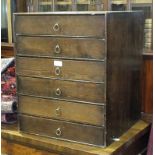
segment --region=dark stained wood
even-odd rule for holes
[[[66,81],[50,79],[42,78],[38,78],[24,77],[18,76],[18,84],[17,82],[18,87],[18,91],[19,93],[31,95],[45,97],[53,98],[57,98],[69,100],[73,100],[89,102],[95,102],[99,103],[104,104],[105,98],[105,93],[104,95],[105,89],[104,84],[97,84],[84,82],[80,82]],[[59,88],[60,90],[60,91],[58,90]],[[61,93],[60,94],[60,95],[57,94]]]
[[[153,114],[146,113],[142,112],[141,115],[141,119],[149,123],[152,123],[153,121]]]
[[[17,55],[21,55],[26,56],[28,55],[33,56],[39,56],[59,58],[63,58],[84,59],[104,59],[105,57],[105,41],[102,39],[98,39],[90,38],[86,39],[80,38],[67,38],[47,37],[39,37],[21,36],[17,36],[16,38],[17,42],[16,47],[17,51]]]
[[[130,13],[125,13],[120,12],[120,13],[111,14],[107,14],[107,43],[108,41],[107,50],[107,108],[107,137],[108,143],[112,142],[113,138],[117,138],[118,137],[133,124],[136,120],[140,118],[141,105],[140,96],[140,74],[143,43],[143,26],[144,28],[143,14],[134,12]],[[117,32],[116,30],[117,27]]]
[[[103,114],[105,113],[105,106],[86,104],[73,102],[61,101],[57,100],[53,100],[38,98],[27,96],[20,96],[22,95],[18,96],[18,102],[20,103],[18,108],[18,112],[30,115],[38,116],[42,117],[53,118],[63,120],[67,120],[83,123],[95,125],[104,125],[104,119],[105,119]]]
[[[5,57],[3,58],[9,57],[13,57],[14,55],[14,45],[12,44],[5,43],[1,43],[1,57]]]
[[[96,145],[108,145],[111,143],[128,129],[140,118],[140,108],[141,104],[140,97],[140,75],[141,59],[143,47],[143,12],[102,12],[94,13],[90,12],[84,13],[71,12],[65,13],[56,12],[54,13],[45,13],[15,14],[15,22],[16,36],[24,37],[28,36],[37,40],[38,37],[43,38],[58,38],[72,40],[79,38],[86,39],[85,43],[81,44],[82,49],[79,49],[79,53],[85,49],[84,46],[90,38],[99,41],[96,39],[104,39],[105,41],[103,52],[105,51],[105,61],[100,61],[95,57],[95,61],[90,58],[83,60],[77,60],[79,55],[75,51],[75,57],[71,57],[73,52],[71,47],[68,51],[71,55],[67,53],[62,57],[60,56],[59,60],[63,61],[63,66],[58,68],[52,68],[51,64],[56,59],[52,59],[47,54],[44,58],[40,58],[40,54],[34,55],[20,56],[24,53],[20,53],[19,46],[16,46],[18,55],[16,60],[17,64],[18,86],[18,94],[32,96],[36,98],[43,98],[73,102],[102,105],[104,104],[106,108],[106,113],[102,113],[105,118],[105,129],[97,133],[101,134],[100,138],[91,136],[92,140],[88,140],[89,134],[82,133],[77,139],[79,142],[88,143]],[[43,132],[43,128],[42,127],[35,129],[35,125],[33,123],[26,126],[23,122],[21,131],[29,132],[33,130],[33,134],[39,134]],[[38,121],[47,126],[45,128],[49,125],[43,121],[47,120],[52,123],[53,119],[45,119],[41,117],[33,117],[33,122]],[[26,122],[32,121],[32,117],[24,115]],[[70,135],[66,135],[65,139],[74,140],[71,132]],[[44,132],[44,137],[45,136],[53,137],[49,132]],[[37,53],[36,44],[34,49],[28,50]],[[71,124],[74,122],[64,119],[64,122]],[[91,126],[94,130],[92,132],[96,133],[96,126]],[[45,43],[43,43],[41,48],[37,49],[44,49]],[[84,124],[80,124],[81,130],[83,130]],[[55,76],[56,73],[60,72],[60,75]],[[96,52],[91,56],[97,56]],[[81,139],[79,138],[84,136],[87,136],[85,138]],[[23,46],[27,46],[28,42]],[[48,49],[51,46],[47,45]],[[69,45],[63,47],[67,48]],[[52,128],[54,124],[51,123]],[[101,125],[100,128],[104,129]],[[100,49],[99,47],[94,49]],[[55,44],[54,41],[51,42]],[[95,47],[96,42],[94,44]]]
[[[25,149],[21,150],[23,149],[17,148],[23,146],[28,147],[27,154],[30,154],[32,148],[36,150],[36,155],[39,151],[40,154],[45,151],[58,154],[75,155],[116,155],[125,154],[131,151],[133,153],[129,155],[137,155],[137,152],[141,153],[140,152],[147,147],[146,143],[147,141],[144,142],[142,139],[148,139],[148,135],[150,130],[149,124],[145,122],[140,120],[125,133],[120,137],[119,136],[120,141],[113,142],[112,144],[107,147],[103,148],[101,147],[97,147],[80,144],[74,143],[72,142],[62,141],[54,139],[45,138],[45,137],[36,136],[28,134],[24,134],[18,131],[17,126],[15,129],[14,125],[8,125],[2,124],[2,153],[10,152],[12,148],[14,150],[11,155],[17,155],[18,149],[21,151],[19,155],[24,154]],[[3,140],[7,141],[5,147],[3,145]],[[11,145],[10,143],[19,144],[17,145]]]
[[[150,114],[154,113],[153,112],[153,54],[149,55],[143,55],[143,67],[142,82],[143,85],[142,90],[142,103],[143,107],[142,108],[142,112]]]
[[[153,53],[144,53],[143,56],[142,73],[142,79],[141,77],[142,83],[142,110],[141,108],[142,114],[142,119],[148,122],[152,122],[153,120]]]
[[[104,37],[105,31],[104,26],[105,28],[105,19],[104,15],[91,15],[93,16],[87,15],[83,16],[73,15],[66,15],[64,14],[51,16],[49,15],[30,15],[32,16],[22,15],[22,16],[18,14],[18,15],[15,16],[16,20],[15,25],[15,30],[16,34],[26,34],[49,35],[56,35],[60,36],[64,35],[73,36],[86,36],[93,37],[91,36],[100,37]],[[57,30],[54,30],[54,26],[55,28]],[[57,26],[56,24],[58,24],[58,28]]]
[[[148,132],[144,134],[144,132],[139,138],[139,140],[137,140],[135,139],[139,137],[136,137],[130,141],[130,145],[129,146],[125,145],[122,144],[122,147],[114,151],[112,155],[121,155],[119,154],[126,155],[146,155],[147,148],[148,144],[148,140],[150,131],[150,127],[148,128]],[[115,147],[115,145],[112,145],[115,143],[112,143],[111,147]],[[131,134],[130,137],[128,134],[127,138],[129,136],[130,138]],[[130,129],[129,130],[130,132]]]
[[[104,128],[102,127],[98,127],[87,125],[80,124],[67,122],[63,121],[59,121],[50,119],[47,119],[36,117],[25,115],[19,115],[20,129],[21,131],[32,134],[37,134],[48,137],[54,137],[60,139],[64,139],[71,140],[84,143],[99,145],[104,145]],[[80,134],[83,133],[85,134]]]
[[[27,8],[26,2],[28,1],[22,0],[16,0],[16,12],[27,12],[28,11]]]
[[[17,74],[21,75],[30,76],[44,77],[57,78],[65,79],[78,80],[87,81],[100,82],[104,82],[105,76],[105,62],[101,62],[83,61],[75,61],[71,60],[53,59],[37,58],[25,57],[16,57],[16,69]],[[53,63],[57,63],[57,61],[60,61],[62,64],[63,65],[59,67],[59,65],[57,66]]]

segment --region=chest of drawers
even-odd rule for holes
[[[16,48],[16,64],[17,86],[19,121],[20,131],[31,134],[39,135],[48,137],[100,146],[105,146],[109,144],[128,129],[140,116],[139,77],[140,73],[141,57],[143,42],[143,14],[139,12],[75,12],[64,13],[58,12],[56,13],[18,13],[14,15],[15,42]]]

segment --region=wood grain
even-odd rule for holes
[[[105,18],[104,14],[100,15],[91,15],[93,16],[87,15],[83,16],[73,15],[67,15],[63,14],[61,15],[56,15],[52,16],[48,15],[41,16],[43,15],[29,15],[31,16],[23,15],[22,16],[18,15],[14,18],[16,18],[15,27],[15,33],[18,34],[27,34],[48,35],[55,35],[60,36],[64,35],[71,36],[86,36],[93,37],[91,36],[100,37],[104,37],[105,33],[105,28],[104,30],[105,24],[104,20]],[[54,31],[53,28],[55,25],[56,24],[60,25],[58,31]]]
[[[51,138],[51,137],[55,137],[55,138],[78,142],[91,144],[104,146],[104,127],[99,127],[81,124],[55,120],[36,117],[25,115],[19,115],[20,130],[23,132],[31,134],[35,134]],[[83,133],[85,134],[80,134]]]
[[[62,120],[66,120],[89,124],[96,125],[105,125],[104,120],[105,111],[105,107],[103,106],[87,104],[73,102],[61,101],[57,100],[53,100],[38,98],[27,96],[23,96],[19,95],[18,98],[18,102],[20,103],[18,108],[18,112],[21,113],[42,117],[53,118]]]
[[[35,78],[18,76],[18,82],[17,80],[18,89],[18,93],[24,94],[37,96],[49,98],[55,98],[60,99],[81,101],[88,102],[93,102],[103,104],[105,103],[105,88],[104,84],[99,84],[83,82],[66,81],[60,80],[51,79],[41,78]],[[61,93],[62,94],[58,95],[56,93],[57,89],[60,89]]]
[[[1,142],[2,153],[8,155],[22,155],[20,154],[25,155],[59,155],[57,154],[48,152],[48,151],[41,150],[34,148],[30,147],[15,143],[11,141],[8,141],[3,139]]]
[[[53,139],[46,138],[44,137],[27,134],[22,133],[17,130],[17,126],[15,129],[13,125],[7,125],[3,124],[2,127],[2,140],[6,140],[8,142],[12,141],[10,142],[17,144],[36,149],[38,151],[42,150],[41,151],[45,150],[49,152],[58,153],[56,154],[77,155],[116,155],[125,154],[131,151],[132,151],[132,155],[137,155],[137,152],[141,152],[146,146],[147,148],[146,140],[144,144],[144,141],[141,139],[147,139],[149,138],[148,133],[149,135],[150,128],[149,124],[145,122],[140,120],[134,125],[125,133],[120,137],[119,136],[120,141],[113,142],[112,144],[107,147],[104,148],[100,147],[89,146],[87,145],[64,141]],[[12,147],[12,145],[7,146],[4,148],[2,144],[2,150],[7,149],[9,150],[9,147]],[[15,149],[15,144],[13,149],[17,151],[19,151]],[[15,153],[11,155],[19,155]],[[2,151],[2,153],[6,153],[4,152]],[[24,151],[24,148],[23,150],[20,151]]]
[[[105,78],[105,62],[101,62],[81,61],[68,60],[56,59],[51,59],[41,58],[21,57],[16,57],[16,73],[20,75],[31,76],[57,78],[75,80],[89,81],[96,82],[104,82]],[[62,66],[57,66],[54,64],[58,62],[59,64],[59,62],[62,63]]]
[[[41,44],[38,51],[43,51],[45,45],[47,45],[48,52],[50,45],[41,42],[38,38],[60,38],[64,41],[60,42],[63,49],[68,48],[70,41],[66,42],[67,46],[62,45],[68,39],[72,40],[74,51],[70,52],[70,56],[67,52],[67,58],[61,57],[60,60],[62,60],[63,66],[58,68],[51,66],[51,62],[56,61],[48,56],[39,55],[16,56],[17,68],[18,94],[49,99],[68,101],[89,104],[106,105],[106,113],[105,117],[106,123],[106,130],[102,130],[101,134],[102,140],[98,138],[99,142],[94,136],[94,141],[89,140],[83,141],[101,145],[108,145],[121,135],[133,125],[140,117],[140,108],[141,104],[140,99],[140,75],[141,59],[143,48],[143,32],[144,28],[143,17],[143,12],[101,12],[95,13],[85,12],[70,12],[66,13],[63,12],[45,13],[16,14],[15,20],[16,36],[25,37],[30,36],[33,44],[32,38],[36,38]],[[85,49],[85,43],[88,47],[88,38],[96,40],[101,39],[105,40],[103,52],[105,51],[105,57],[104,61],[101,61],[95,57],[95,60],[88,57],[87,61],[81,58],[87,57],[88,51],[85,56],[77,55],[77,49],[76,44],[81,44],[82,48],[78,50],[79,53]],[[73,41],[78,38],[86,39],[84,44]],[[46,120],[39,117],[35,117],[34,121],[37,120]],[[59,75],[55,76],[55,71],[59,71]],[[98,56],[96,52],[92,55],[90,51],[91,56]],[[57,22],[57,29],[54,32],[53,25],[55,28]],[[29,130],[24,126],[27,131],[33,130],[34,126]],[[53,43],[56,46],[54,41],[49,40],[49,43]],[[67,139],[73,138],[69,134]],[[101,49],[97,46],[92,49]],[[36,46],[33,50],[37,53]],[[75,51],[75,57],[71,56]],[[84,132],[79,136],[85,136]],[[48,132],[45,136],[51,136]],[[25,118],[30,117],[31,116],[25,116]],[[94,46],[97,44],[95,41]],[[77,59],[71,59],[77,57]],[[76,60],[80,58],[82,60]],[[85,138],[79,141],[85,140]],[[95,129],[93,132],[96,133]]]
[[[153,55],[143,55],[143,67],[142,82],[142,112],[146,113],[147,114],[152,114],[153,112]]]
[[[139,12],[135,12],[129,13],[120,12],[113,14],[108,14],[107,17],[107,43],[108,41],[107,48],[107,102],[108,100],[107,107],[107,139],[109,143],[112,139],[118,137],[131,126],[134,122],[140,118],[141,107],[140,92],[140,72],[142,60],[143,43],[143,39],[144,23],[143,14]],[[117,31],[115,30],[117,26]]]
[[[25,0],[16,0],[16,12],[27,12],[27,5]]]
[[[105,42],[103,39],[87,38],[70,38],[50,37],[42,37],[34,36],[36,37],[26,36],[18,36],[16,37],[17,43],[16,45],[17,55],[21,55],[26,56],[28,55],[33,56],[52,57],[56,58],[77,59],[102,59],[102,61],[105,57]],[[57,44],[59,47],[58,51],[57,53],[56,48]],[[32,43],[33,41],[33,45]]]
[[[9,57],[13,57],[14,55],[14,44],[2,43],[1,44],[1,57],[4,58]]]

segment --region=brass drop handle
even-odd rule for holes
[[[62,132],[60,128],[56,129],[56,134],[57,136],[61,136],[62,134]]]
[[[61,108],[59,106],[55,111],[56,116],[60,116],[61,114]]]
[[[60,67],[56,67],[55,69],[55,73],[58,77],[61,73]]]
[[[53,26],[53,30],[56,32],[60,30],[60,27],[58,23],[57,23]]]
[[[58,54],[61,52],[61,49],[59,45],[57,44],[55,47],[54,51],[57,55]]]
[[[62,93],[60,88],[58,88],[55,90],[55,94],[58,96],[60,96]]]

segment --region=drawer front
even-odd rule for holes
[[[93,36],[98,37],[104,37],[105,33],[105,16],[103,15],[28,15],[30,16],[24,15],[16,15],[15,20],[15,30],[16,34],[28,34],[47,35],[51,35],[64,36],[62,35],[71,36],[84,36],[89,37]]]
[[[105,41],[100,39],[93,39],[87,38],[89,39],[77,38],[67,38],[39,37],[19,36],[17,36],[17,42],[16,44],[17,54],[23,55],[42,56],[66,58],[81,59],[104,59],[105,57]]]
[[[104,103],[105,99],[105,88],[104,84],[99,84],[84,82],[62,81],[64,80],[55,80],[43,78],[38,78],[24,77],[18,76],[17,84],[18,86],[18,92],[22,94],[26,94],[30,95],[47,97],[63,99],[70,100],[74,100],[90,102]]]
[[[33,97],[27,96],[23,96],[19,95],[18,98],[19,108],[18,106],[19,113],[23,113],[25,114],[43,117],[49,118],[53,118],[62,120],[66,120],[83,123],[86,123],[94,125],[104,125],[104,114],[105,108],[104,106],[88,104],[84,104],[80,103],[63,101],[56,100],[52,100],[40,98]]]
[[[79,142],[92,144],[99,145],[104,145],[104,129],[103,127],[99,127],[87,125],[82,125],[80,124],[67,122],[63,121],[59,121],[41,118],[23,115],[20,115],[19,117],[20,129],[22,131],[28,133],[40,135],[42,136],[53,137],[61,139],[71,140]]]
[[[83,61],[63,60],[52,59],[44,58],[39,58],[21,57],[17,57],[16,60],[17,68],[16,66],[17,73],[21,75],[34,76],[44,77],[57,78],[67,79],[76,80],[84,80],[91,81],[102,82],[104,81],[105,73],[105,62],[101,62]]]

